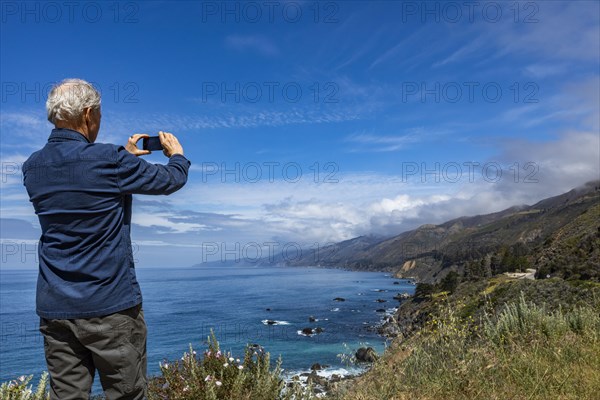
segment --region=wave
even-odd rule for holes
[[[265,319],[265,320],[260,321],[265,325],[290,325],[290,322],[286,321],[282,321]]]
[[[316,371],[316,374],[321,377],[329,379],[334,375],[337,375],[343,378],[346,377],[356,376],[361,374],[365,372],[369,367],[348,367],[346,368],[338,367],[336,368],[326,368]],[[309,369],[302,369],[298,370],[292,370],[288,371],[284,370],[282,374],[285,381],[288,382],[292,380],[294,376],[298,376],[300,378],[300,382],[306,383],[307,378],[306,374],[309,374],[313,371]]]

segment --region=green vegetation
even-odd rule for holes
[[[350,386],[339,389],[333,398],[346,400],[385,399],[550,399],[595,399],[600,391],[600,285],[581,282],[570,286],[564,296],[556,291],[564,288],[557,280],[548,286],[547,281],[529,282],[526,287],[522,281],[497,280],[461,288],[462,296],[433,296],[429,302],[418,307],[436,310],[428,315],[421,327],[406,339],[395,342],[381,359],[374,364],[373,368]],[[529,301],[524,292],[500,306],[495,301],[524,288],[537,301]],[[565,304],[546,303],[541,299],[556,296],[556,302]],[[533,289],[539,282],[541,287]]]
[[[29,383],[33,377],[33,375],[27,376],[22,376],[12,381],[3,383],[0,387],[0,399],[5,400],[46,400],[50,398],[46,392],[46,388],[48,380],[48,373],[44,371],[35,391]]]
[[[185,353],[180,361],[161,363],[162,376],[150,380],[148,399],[177,399],[212,400],[221,399],[244,400],[258,400],[289,399],[295,396],[298,400],[302,394],[303,390],[299,384],[285,390],[285,383],[281,378],[280,359],[272,371],[270,365],[270,355],[261,348],[248,346],[243,361],[221,351],[216,338],[212,335],[209,339],[209,346],[202,358],[197,357],[196,353],[190,345],[190,353]]]
[[[219,399],[238,400],[293,400],[312,399],[311,388],[303,388],[298,381],[287,385],[281,377],[280,359],[272,370],[269,354],[259,347],[247,346],[243,360],[237,359],[228,353],[221,352],[217,338],[211,333],[208,348],[200,358],[190,345],[189,352],[184,353],[182,359],[173,362],[163,361],[160,366],[162,376],[149,378],[148,400],[215,400]],[[10,382],[3,383],[0,389],[0,400],[46,400],[50,398],[47,392],[47,375],[45,371],[35,392],[27,385],[33,376],[19,378]],[[105,396],[92,396],[92,399],[101,400]]]

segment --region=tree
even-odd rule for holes
[[[447,291],[451,293],[455,290],[458,285],[460,281],[460,279],[459,274],[455,271],[450,271],[441,281],[439,286],[442,291]]]
[[[423,298],[428,297],[432,294],[434,293],[434,286],[430,284],[419,282],[421,283],[417,283],[415,290],[415,297],[418,298]]]

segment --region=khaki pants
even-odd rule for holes
[[[96,368],[107,400],[140,400],[146,398],[147,382],[147,365],[146,350],[147,330],[141,303],[140,305],[105,316],[81,319],[50,319],[40,318],[40,331],[44,338],[44,350],[50,378],[50,400],[76,400],[89,399]]]

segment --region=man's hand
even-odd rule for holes
[[[177,138],[172,134],[167,132],[159,131],[158,135],[159,135],[160,140],[163,147],[163,152],[165,156],[169,158],[175,154],[179,154],[183,155],[183,149]]]
[[[128,143],[124,148],[132,154],[137,156],[149,154],[152,153],[148,150],[144,150],[138,149],[137,144],[137,143],[140,139],[145,137],[149,137],[149,135],[147,134],[134,134],[128,139]]]

